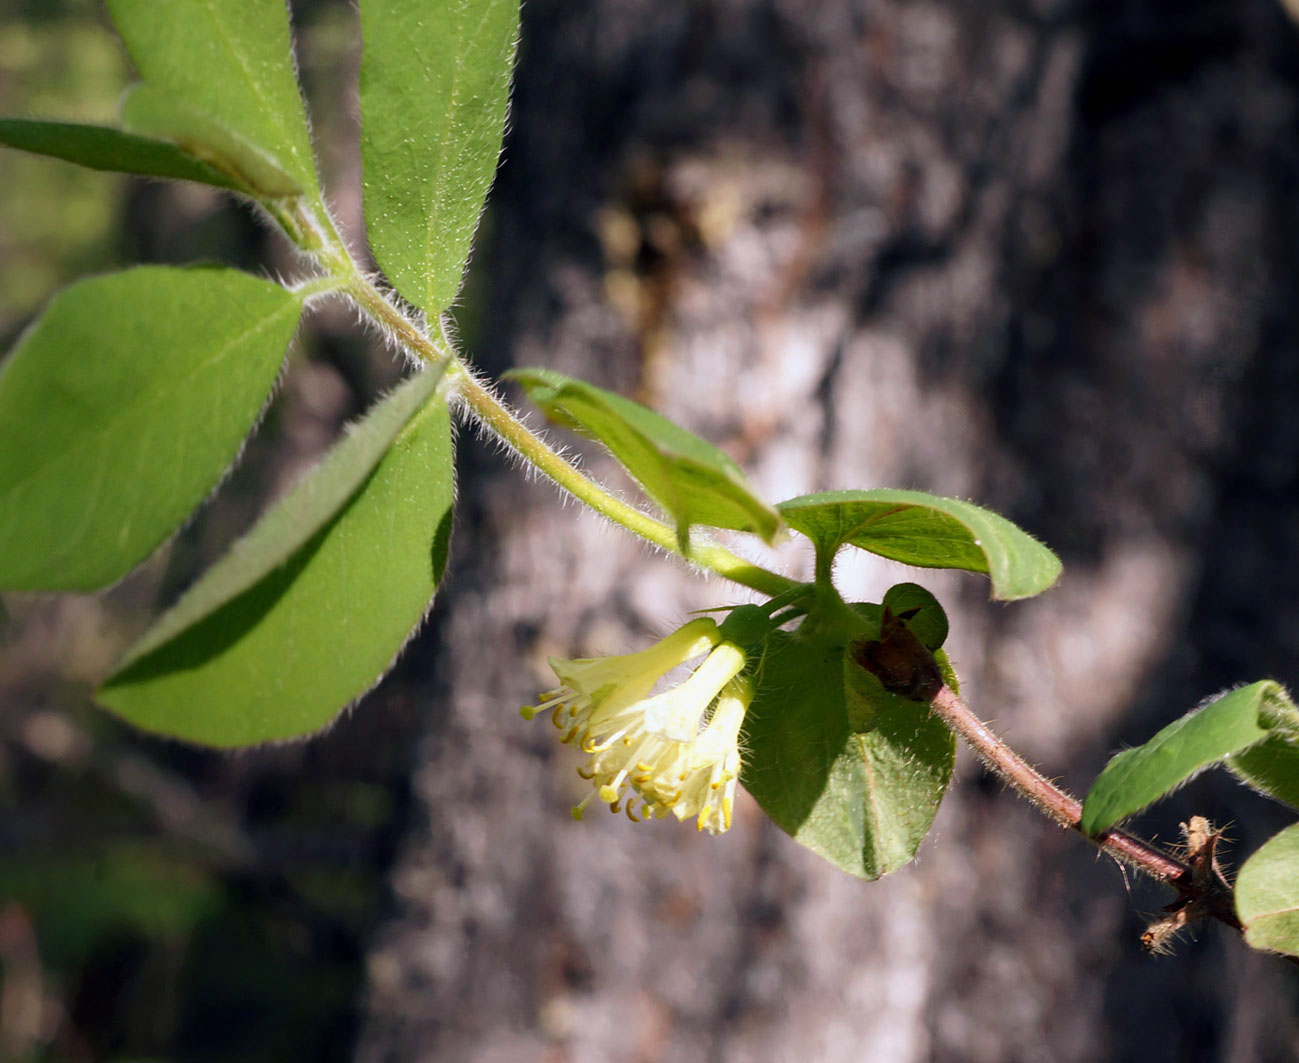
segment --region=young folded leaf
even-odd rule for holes
[[[1276,730],[1262,741],[1225,759],[1228,770],[1256,791],[1299,810],[1299,738]]]
[[[79,282],[57,295],[0,368],[0,587],[21,590],[93,590],[117,581],[167,538],[220,480],[264,407],[301,314],[302,298],[276,284],[230,269],[145,267]]]
[[[456,296],[500,151],[519,22],[519,0],[361,0],[363,51],[360,81],[364,202],[368,238],[378,263],[399,294],[433,318],[447,308]]]
[[[316,194],[317,178],[306,116],[295,73],[287,6],[280,0],[168,0],[164,12],[156,0],[108,0],[108,8],[137,69],[147,84],[254,147],[305,192]]]
[[[1015,600],[1037,595],[1055,584],[1062,568],[1059,559],[1046,547],[1000,515],[968,502],[907,490],[880,489],[863,491],[832,491],[803,496],[780,503],[776,508],[792,528],[811,538],[819,554],[834,554],[845,543],[899,562],[922,567],[958,569],[990,575],[994,600]]]
[[[1299,724],[1299,713],[1283,686],[1273,681],[1262,681],[1227,692],[1169,724],[1143,745],[1117,754],[1106,766],[1085,798],[1080,828],[1089,833],[1097,834],[1158,800],[1202,770],[1252,748],[1274,735],[1288,738]]]
[[[0,120],[0,145],[60,159],[93,169],[152,177],[188,180],[234,190],[243,190],[238,180],[192,156],[175,143],[108,127],[75,123],[8,118]]]
[[[1235,897],[1237,914],[1243,926],[1246,942],[1257,949],[1279,952],[1293,956],[1299,955],[1299,824],[1288,827],[1275,835],[1247,860],[1240,870],[1235,883]]]
[[[659,506],[676,522],[679,539],[684,545],[690,526],[699,525],[751,532],[772,543],[782,528],[780,514],[754,491],[740,467],[722,451],[653,411],[619,395],[547,369],[527,368],[509,371],[503,377],[518,381],[550,419],[602,443]]]
[[[455,489],[449,413],[435,393],[437,376],[426,372],[411,379],[378,406],[154,625],[97,693],[97,701],[143,729],[201,744],[234,747],[308,735],[329,723],[342,708],[368,690],[388,668],[426,612],[445,567]]]

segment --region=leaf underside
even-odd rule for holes
[[[426,611],[445,567],[455,489],[449,413],[439,398],[409,414],[430,382],[417,377],[382,403],[219,564],[166,614],[97,694],[97,701],[143,729],[201,744],[230,747],[304,736],[320,729],[382,676]],[[295,521],[319,518],[334,513],[294,550]],[[385,449],[384,440],[403,411],[411,418]],[[367,476],[363,467],[378,452],[379,458]],[[362,485],[346,493],[359,474]]]
[[[833,553],[846,544],[907,564],[923,567],[960,569],[990,576],[994,600],[1015,600],[1037,595],[1057,582],[1061,569],[1060,561],[1050,550],[1002,516],[970,503],[908,490],[879,489],[864,491],[833,491],[798,497],[781,503],[776,508],[791,527],[812,539],[819,553]]]
[[[697,525],[751,532],[771,543],[783,526],[778,512],[754,491],[740,467],[718,448],[646,407],[618,395],[548,369],[528,368],[509,371],[504,377],[518,381],[549,418],[603,444],[645,491],[677,524],[678,538],[684,542],[690,526]]]

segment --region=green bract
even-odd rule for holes
[[[864,634],[878,634],[881,607],[859,604],[860,627],[830,622],[808,623],[793,634],[777,630],[757,652],[757,690],[745,721],[742,746],[746,751],[742,782],[774,822],[798,841],[839,868],[861,878],[875,879],[910,862],[932,823],[954,767],[955,737],[924,705],[885,692],[878,680],[851,661],[847,645]]]

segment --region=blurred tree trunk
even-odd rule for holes
[[[466,338],[489,370],[543,363],[637,396],[730,450],[772,499],[829,487],[908,486],[974,498],[1023,523],[1063,554],[1066,580],[1040,601],[991,609],[981,581],[854,559],[840,567],[844,591],[871,601],[897,580],[917,577],[941,595],[953,618],[952,651],[970,699],[1027,756],[1081,791],[1120,741],[1137,742],[1220,686],[1272,674],[1295,683],[1299,617],[1295,539],[1299,311],[1299,41],[1276,0],[985,0],[697,0],[530,0],[507,152],[464,318]],[[918,863],[876,884],[854,881],[800,849],[743,798],[733,832],[716,840],[664,822],[643,828],[600,813],[574,825],[567,809],[582,794],[573,753],[514,710],[548,684],[544,657],[637,649],[699,607],[738,600],[734,587],[702,580],[572,507],[465,434],[453,573],[426,647],[439,646],[416,782],[420,813],[393,874],[395,915],[372,947],[363,1060],[1242,1060],[1299,1058],[1294,981],[1287,968],[1212,930],[1158,962],[1139,952],[1141,921],[1168,898],[1136,884],[1025,808],[966,757]],[[1189,810],[1232,820],[1245,852],[1284,818],[1219,781],[1200,781],[1142,823],[1168,842]]]

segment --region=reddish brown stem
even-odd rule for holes
[[[1177,890],[1181,898],[1170,908],[1187,907],[1196,916],[1213,918],[1237,930],[1242,929],[1232,904],[1230,892],[1218,878],[1195,874],[1192,867],[1136,837],[1112,828],[1095,835],[1084,832],[1080,826],[1082,807],[1078,800],[1044,777],[1012,750],[970,710],[950,687],[942,685],[927,699],[930,706],[971,748],[984,763],[1019,793],[1042,810],[1060,826],[1078,833],[1116,859]]]
[[[930,706],[972,749],[989,768],[1061,826],[1079,833],[1108,853],[1159,881],[1175,887],[1190,880],[1191,872],[1188,866],[1139,839],[1118,830],[1111,829],[1094,836],[1080,830],[1082,803],[1044,777],[1015,753],[971,711],[951,688],[944,684],[929,700]]]
[[[1108,854],[1177,891],[1178,899],[1166,909],[1169,916],[1148,929],[1143,941],[1158,951],[1176,931],[1202,918],[1214,918],[1240,931],[1241,925],[1235,913],[1231,888],[1219,870],[1214,855],[1218,833],[1200,816],[1186,824],[1188,864],[1121,830],[1109,829],[1094,835],[1081,830],[1082,804],[1031,767],[968,709],[957,693],[946,685],[934,655],[907,626],[907,613],[895,617],[886,606],[882,612],[879,638],[856,641],[848,648],[851,660],[879,679],[887,691],[928,705],[995,773],[1059,825],[1076,832]]]

